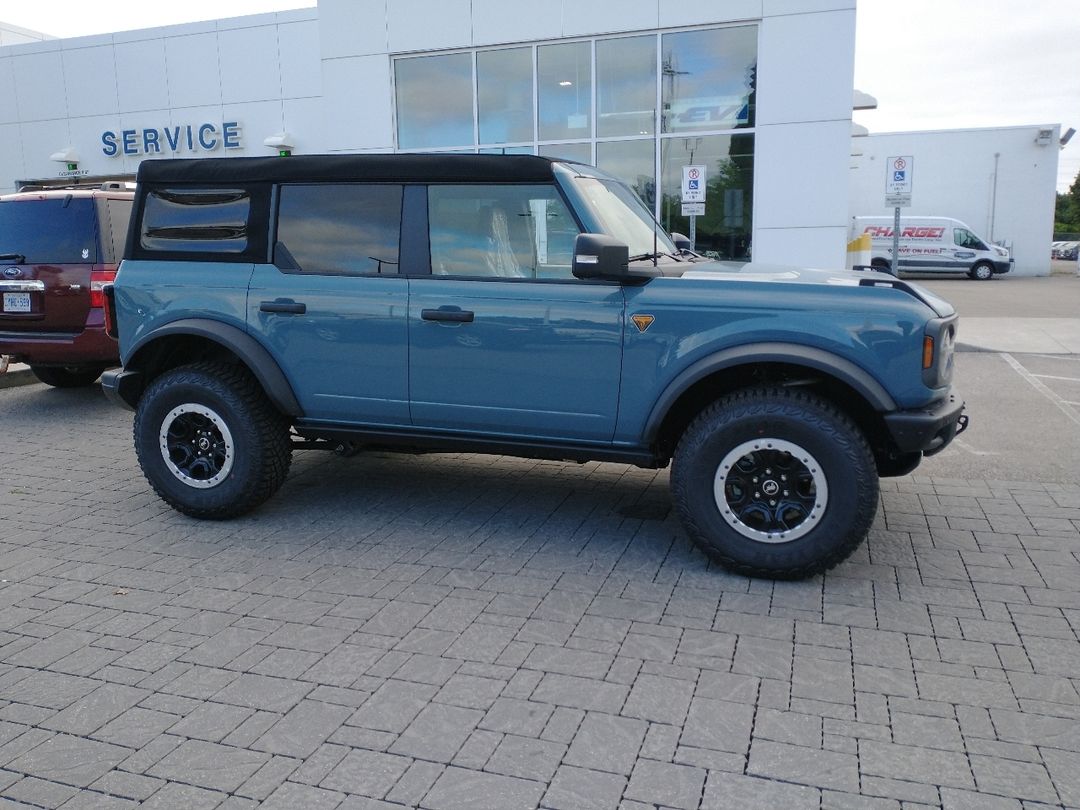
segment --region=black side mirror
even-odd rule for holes
[[[572,264],[572,274],[579,279],[597,278],[601,279],[624,280],[628,278],[629,256],[629,247],[608,235],[585,233],[578,235],[575,240]]]
[[[670,236],[676,248],[680,251],[692,251],[692,245],[690,239],[681,233],[671,232]]]

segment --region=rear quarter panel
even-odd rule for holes
[[[126,366],[134,348],[144,337],[158,328],[181,319],[204,317],[212,312],[214,320],[232,325],[245,332],[247,289],[254,265],[234,262],[227,263],[148,260],[124,260],[121,264],[114,286],[121,359]],[[174,278],[183,280],[180,284],[171,282]]]

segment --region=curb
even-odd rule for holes
[[[36,383],[37,379],[29,368],[25,366],[14,366],[5,373],[0,374],[0,389],[9,388]]]

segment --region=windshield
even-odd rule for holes
[[[97,261],[95,229],[95,211],[93,201],[88,198],[73,199],[53,198],[42,200],[11,200],[0,202],[0,255],[15,254],[23,256],[26,264],[66,264],[93,263]]]
[[[675,254],[677,250],[663,229],[656,222],[639,197],[621,182],[609,178],[585,176],[579,173],[573,177],[572,182],[590,206],[604,233],[628,245],[630,256],[651,255],[656,251]]]

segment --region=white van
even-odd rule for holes
[[[986,280],[997,274],[1010,272],[1013,261],[1007,249],[993,244],[979,236],[963,222],[952,218],[911,216],[900,218],[899,257],[899,270],[906,273],[940,273],[965,272],[973,279]],[[868,232],[872,238],[871,263],[873,267],[888,271],[891,265],[894,218],[887,216],[863,216],[852,218],[851,239]]]

